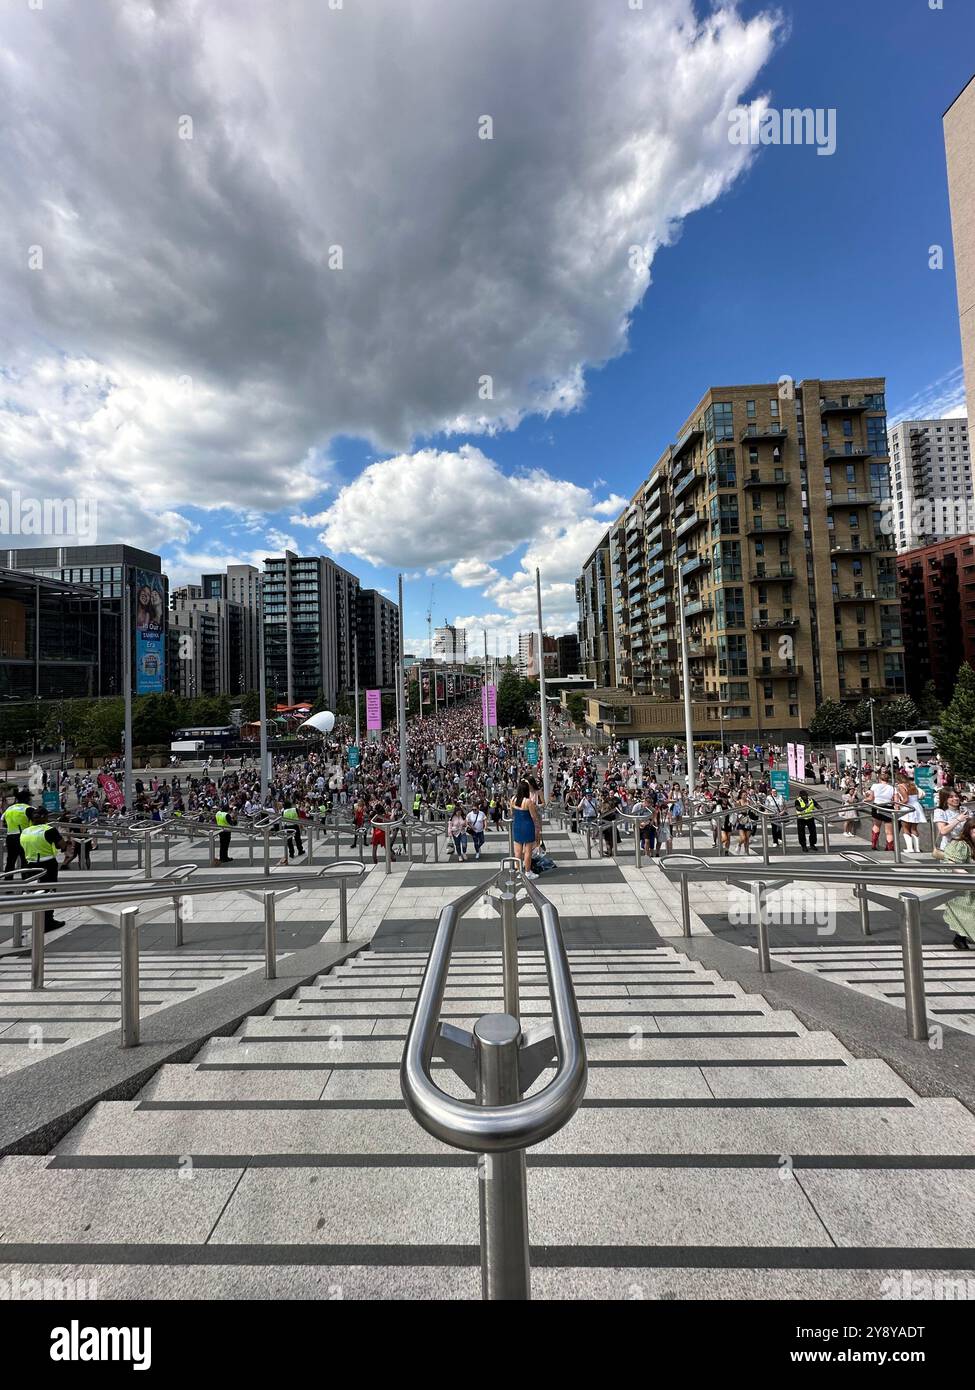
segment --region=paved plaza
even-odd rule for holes
[[[3,1215],[0,1276],[93,1280],[99,1298],[478,1298],[480,1290],[476,1157],[432,1139],[406,1111],[398,1077],[404,1042],[440,909],[499,867],[507,836],[490,835],[481,864],[382,862],[349,887],[347,944],[339,942],[338,889],[315,880],[323,862],[300,869],[308,881],[278,908],[278,979],[264,980],[262,906],[239,892],[199,897],[176,948],[171,908],[148,916],[141,933],[142,1046],[120,1050],[117,933],[78,908],[47,941],[45,990],[31,990],[29,955],[10,950],[7,918],[0,969],[0,1205]],[[870,939],[861,938],[851,890],[835,888],[828,915],[771,912],[772,974],[759,974],[746,893],[718,882],[691,883],[691,938],[682,935],[680,892],[653,860],[636,869],[630,843],[618,859],[587,858],[584,838],[555,828],[545,838],[558,867],[536,885],[560,913],[591,1068],[584,1101],[569,1124],[527,1154],[533,1296],[588,1299],[877,1299],[906,1272],[933,1279],[975,1279],[975,970],[933,912],[922,921],[931,1045],[907,1041],[896,911],[872,908]],[[458,931],[441,1016],[462,1029],[502,1004],[499,916],[486,899],[471,909]],[[521,1018],[531,1028],[552,1016],[537,915],[523,903],[518,917]],[[451,1069],[435,1061],[434,1076],[449,1095],[470,1095]],[[199,864],[198,878],[227,872]],[[797,857],[775,860],[779,877]]]

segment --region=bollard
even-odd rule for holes
[[[392,851],[389,830],[387,829],[384,836],[385,848],[385,875],[391,875]]]
[[[177,894],[174,898],[174,943],[177,948],[183,946],[183,930],[182,897]]]
[[[314,844],[315,826],[313,821],[310,818],[306,826],[306,863],[310,865],[314,864]]]
[[[903,969],[905,986],[905,1001],[908,1023],[908,1037],[913,1041],[926,1041],[929,1036],[927,1021],[920,920],[920,899],[914,893],[903,893],[901,897],[903,916],[901,929]]]
[[[769,848],[768,820],[764,814],[761,818],[763,864],[767,866],[770,861]]]
[[[823,833],[824,853],[830,853],[830,841],[828,819],[828,815],[824,813],[822,819]]]
[[[691,937],[692,933],[689,900],[688,878],[686,873],[681,873],[680,878],[680,885],[682,928],[683,937]]]
[[[642,869],[641,827],[637,819],[633,819],[633,829],[635,853],[635,866],[638,870]]]
[[[121,982],[121,1045],[123,1049],[139,1046],[140,1037],[140,1009],[138,907],[129,907],[121,910],[119,920],[121,960],[120,964]]]
[[[263,870],[265,878],[270,876],[270,837],[272,832],[270,827],[263,829],[264,841],[264,865]]]
[[[153,875],[152,854],[151,829],[147,829],[144,833],[144,877],[148,880],[152,880]]]
[[[439,864],[439,831],[433,835],[433,848],[434,862]]]
[[[23,949],[23,913],[17,913],[13,915],[12,930],[12,949]]]
[[[901,861],[900,824],[896,807],[891,806],[891,825],[893,836],[893,845],[894,861],[896,865],[900,865]]]
[[[771,973],[771,965],[769,949],[768,926],[767,884],[761,881],[755,884],[755,899],[757,914],[757,948],[760,973]]]
[[[276,978],[276,912],[275,895],[273,891],[267,891],[264,896],[265,959],[265,977],[270,980]]]
[[[514,843],[513,838],[513,818],[508,821],[508,832],[509,854],[511,857],[515,857]]]
[[[691,811],[688,821],[689,852],[693,854],[694,852],[694,815]]]
[[[591,826],[588,821],[584,825],[584,831],[586,838],[586,856],[590,861],[592,857],[591,832]]]
[[[111,831],[112,847],[112,866],[113,870],[118,869],[118,835],[115,831]]]
[[[345,945],[348,940],[347,884],[346,878],[342,877],[339,882],[340,902],[340,910],[339,914],[340,924],[340,942]]]
[[[479,1203],[482,1295],[485,1300],[527,1300],[531,1297],[525,1150],[480,1155]],[[476,1101],[479,1106],[505,1106],[520,1100],[519,1065],[520,1026],[515,1018],[502,1013],[479,1018],[473,1030]]]
[[[34,911],[31,915],[32,927],[31,950],[31,990],[42,990],[44,986],[44,931],[45,911]]]

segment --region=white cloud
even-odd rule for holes
[[[186,535],[181,505],[269,510],[315,498],[331,480],[324,451],[336,434],[367,438],[385,453],[442,429],[488,430],[515,425],[526,413],[574,410],[584,398],[584,372],[625,350],[630,317],[648,288],[653,254],[676,236],[682,219],[716,200],[744,169],[753,151],[729,144],[727,116],[754,82],[774,47],[776,21],[766,14],[745,20],[726,4],[699,20],[692,0],[654,0],[639,10],[587,0],[499,0],[477,6],[433,0],[372,0],[369,5],[257,0],[113,0],[112,4],[8,5],[0,45],[0,103],[11,113],[0,149],[0,292],[5,306],[0,353],[17,375],[0,383],[18,401],[0,419],[0,458],[46,487],[67,476],[104,491],[107,531],[149,545]],[[502,504],[502,548],[519,528]],[[329,510],[330,524],[357,536],[353,520]],[[482,114],[494,118],[493,140],[477,138]],[[41,248],[44,268],[27,269],[30,247]],[[443,545],[414,563],[446,562]],[[466,558],[492,559],[486,540]],[[645,248],[643,264],[631,268],[631,248]]]
[[[493,580],[499,577],[499,573],[494,567],[479,560],[468,560],[464,559],[454,564],[450,571],[450,577],[462,588],[482,587]]]
[[[967,418],[965,383],[963,366],[959,365],[934,382],[929,384],[890,414],[889,423],[891,427],[905,420],[947,419]]]
[[[477,447],[465,444],[456,451],[423,450],[370,464],[353,482],[344,487],[322,517],[321,542],[335,553],[350,553],[368,561],[396,568],[491,561],[508,554],[547,525],[571,524],[593,502],[587,490],[538,470],[509,477]]]

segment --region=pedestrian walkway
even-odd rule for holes
[[[975,1276],[975,1117],[955,1099],[921,1097],[886,1061],[854,1054],[836,1038],[703,965],[674,941],[673,892],[656,871],[565,860],[537,886],[560,907],[591,1065],[583,1107],[562,1131],[528,1152],[528,1180],[534,1296],[544,1298],[881,1298],[906,1270],[946,1280]],[[230,1037],[213,1037],[189,1060],[162,1066],[131,1099],[100,1101],[44,1153],[10,1156],[0,1162],[4,1241],[0,1275],[95,1279],[99,1298],[477,1298],[479,1294],[477,1159],[434,1141],[407,1113],[399,1089],[398,1069],[428,945],[397,941],[402,926],[430,935],[440,906],[463,891],[472,867],[443,864],[369,875],[373,894],[356,921],[364,936],[359,954],[245,1019]],[[482,943],[454,954],[442,1013],[465,1028],[502,1003],[500,952],[489,943],[498,915],[470,921]],[[533,1027],[552,1012],[532,913],[518,918],[522,1017]],[[439,1065],[434,1074],[448,1093],[469,1094],[453,1073]]]

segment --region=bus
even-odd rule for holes
[[[199,726],[182,728],[174,731],[171,746],[171,753],[185,753],[192,751],[208,751],[225,748],[238,741],[239,731],[232,725],[225,726]]]

